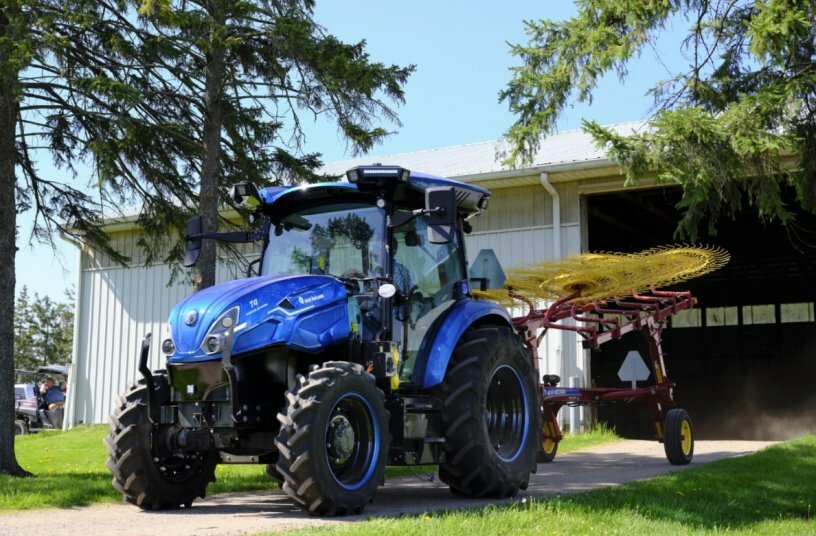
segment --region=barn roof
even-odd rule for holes
[[[399,165],[406,168],[436,175],[463,180],[495,177],[551,167],[558,169],[568,169],[575,166],[588,164],[607,165],[609,161],[604,150],[597,147],[591,136],[580,129],[575,129],[556,133],[544,138],[535,157],[530,165],[518,170],[509,167],[502,163],[508,147],[504,140],[497,140],[451,146],[411,152],[364,157],[327,163],[320,171],[328,174],[341,175],[348,169],[361,165],[376,163]],[[639,121],[606,126],[619,134],[631,134],[644,128],[644,123]]]

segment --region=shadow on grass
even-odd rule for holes
[[[718,461],[704,466],[645,481],[587,493],[554,501],[559,508],[593,511],[602,510],[641,515],[649,519],[671,521],[694,527],[709,528],[728,526],[738,528],[764,521],[787,519],[810,519],[816,506],[816,436],[807,436],[788,443],[772,447],[749,456]]]
[[[60,508],[79,507],[102,503],[115,503],[123,501],[122,496],[112,485],[112,474],[106,470],[100,471],[81,471],[53,472],[38,474],[28,478],[17,478],[0,475],[0,511],[22,510],[46,508]],[[278,485],[270,480],[263,472],[262,468],[254,467],[256,474],[248,474],[247,468],[243,467],[238,470],[226,471],[218,470],[216,482],[211,484],[207,489],[208,495],[220,493],[240,492],[267,489],[278,489]]]
[[[0,510],[15,510],[45,508],[59,508],[85,506],[97,503],[110,503],[121,500],[121,495],[112,487],[110,472],[73,472],[42,474],[27,478],[17,478],[6,476],[0,476]]]
[[[648,480],[559,498],[530,498],[510,504],[442,511],[369,520],[352,528],[355,534],[376,534],[385,531],[428,535],[443,534],[450,530],[484,531],[501,527],[506,532],[565,533],[585,534],[609,532],[639,534],[657,531],[680,532],[706,530],[755,530],[766,533],[801,531],[800,522],[810,519],[816,504],[816,436],[807,436],[748,456],[723,460]],[[295,534],[311,533],[312,528]],[[353,532],[338,530],[342,534]]]

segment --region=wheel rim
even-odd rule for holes
[[[681,447],[683,454],[687,456],[691,453],[692,443],[692,435],[691,426],[688,420],[683,420],[681,424]]]
[[[485,419],[489,440],[499,458],[506,462],[512,462],[520,455],[527,438],[529,423],[529,412],[527,406],[525,387],[518,373],[511,366],[503,365],[495,370],[491,378],[486,398]]]
[[[153,457],[153,461],[159,472],[166,481],[174,483],[180,483],[186,481],[200,473],[205,463],[205,453],[197,451],[184,454],[168,454],[160,453],[161,448],[156,448],[157,444],[155,440],[151,440]],[[161,437],[161,434],[157,434],[156,437]]]
[[[374,423],[373,411],[368,401],[357,393],[348,393],[338,400],[333,407],[328,418],[325,441],[328,466],[333,477],[340,486],[351,491],[359,489],[368,481],[375,469],[380,440],[379,431]]]
[[[548,455],[552,453],[555,449],[555,445],[556,445],[555,441],[550,438],[546,436],[542,435],[541,446],[544,453]]]

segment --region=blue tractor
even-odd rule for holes
[[[258,189],[249,183],[235,186],[234,196],[252,209],[249,221],[259,225],[259,232],[202,233],[199,217],[190,220],[187,265],[194,263],[203,239],[262,243],[262,254],[250,277],[220,284],[192,295],[175,306],[169,316],[169,336],[161,343],[167,369],[152,372],[148,367],[149,335],[143,343],[139,366],[143,378],[118,399],[106,440],[114,486],[131,502],[145,509],[178,508],[204,496],[218,463],[261,463],[295,503],[314,515],[340,515],[360,512],[383,482],[385,465],[435,465],[454,494],[471,497],[510,497],[526,487],[535,468],[541,427],[541,409],[531,354],[513,328],[508,312],[494,303],[471,298],[463,236],[472,230],[468,220],[487,207],[489,190],[392,166],[373,165],[349,170],[346,182]]]

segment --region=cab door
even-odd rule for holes
[[[459,285],[466,279],[459,236],[457,232],[449,243],[437,244],[427,241],[427,220],[421,216],[393,229],[391,248],[392,262],[392,279],[397,290],[392,311],[392,338],[400,342],[403,349],[403,356],[400,366],[401,383],[410,383],[416,362],[417,354],[426,335],[434,322],[448,310],[462,294]]]

